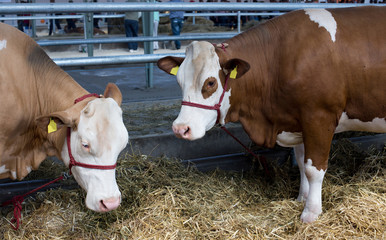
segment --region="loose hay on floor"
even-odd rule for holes
[[[122,192],[123,202],[117,210],[106,214],[99,214],[86,209],[84,202],[85,192],[79,189],[70,191],[52,190],[38,195],[24,204],[22,223],[19,231],[14,231],[9,225],[6,219],[12,219],[12,209],[7,209],[1,219],[0,235],[4,239],[356,239],[385,239],[386,225],[386,153],[373,155],[367,152],[357,153],[350,144],[343,141],[332,149],[330,167],[327,172],[323,186],[323,213],[317,221],[312,224],[302,224],[299,219],[303,205],[295,201],[299,184],[298,170],[289,166],[275,167],[276,177],[269,183],[265,181],[261,171],[257,170],[246,173],[239,173],[218,171],[203,173],[181,165],[177,160],[163,158],[151,159],[146,156],[131,156],[127,155],[120,159],[117,174],[118,183]],[[356,165],[352,166],[354,160]]]

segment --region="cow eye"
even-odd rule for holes
[[[208,84],[209,87],[213,87],[215,84],[215,82],[213,81],[209,81]]]
[[[82,142],[82,147],[87,151],[91,150],[90,149],[90,147],[88,143],[86,142]]]
[[[205,80],[205,81],[202,85],[202,87],[201,92],[204,99],[206,99],[212,95],[217,89],[218,87],[218,83],[215,77],[210,77]]]

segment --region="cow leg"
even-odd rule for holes
[[[309,183],[309,192],[306,200],[305,207],[301,215],[301,220],[306,223],[309,223],[315,221],[322,211],[322,185],[325,173],[327,168],[329,152],[332,139],[335,128],[335,124],[333,120],[329,121],[327,114],[323,115],[322,114],[317,118],[307,119],[309,124],[305,125],[303,133],[305,153],[304,164],[304,169],[306,177]],[[319,124],[313,124],[317,122]]]
[[[313,164],[312,159],[307,159],[305,166],[305,173],[307,177],[309,184],[309,194],[303,211],[301,215],[301,220],[306,223],[314,222],[322,212],[322,199],[321,195],[322,191],[322,184],[325,173],[325,170],[322,169],[318,170]]]
[[[293,147],[294,150],[294,154],[299,168],[300,174],[300,183],[299,194],[297,198],[297,201],[301,202],[306,201],[309,191],[309,183],[306,176],[305,172],[304,159],[304,144],[300,144]]]

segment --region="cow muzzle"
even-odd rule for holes
[[[177,124],[172,126],[173,131],[176,137],[184,139],[191,140],[192,135],[191,134],[191,128],[187,125],[181,124]]]
[[[104,197],[107,195],[103,194],[104,196],[99,195],[95,195],[91,193],[87,193],[87,195],[85,201],[86,206],[91,210],[98,212],[108,212],[114,210],[118,208],[121,202],[121,195],[119,191],[117,194],[112,195],[112,197]]]
[[[99,212],[107,212],[115,209],[119,206],[121,202],[121,198],[119,197],[117,198],[109,198],[104,200],[100,200],[99,205]]]
[[[201,138],[205,136],[206,130],[208,130],[214,125],[207,122],[208,119],[202,119],[202,121],[190,121],[186,123],[185,122],[181,122],[176,119],[172,126],[173,131],[176,137],[179,138],[191,141],[193,141]],[[213,120],[212,123],[214,123]]]

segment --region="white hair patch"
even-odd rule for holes
[[[377,132],[382,133],[386,132],[386,119],[384,118],[375,118],[371,121],[367,122],[363,122],[358,119],[350,119],[347,114],[346,112],[343,112],[340,118],[339,123],[335,131],[335,133],[337,133],[347,131],[360,131]]]
[[[337,24],[334,18],[330,12],[325,9],[306,9],[304,10],[307,15],[309,15],[310,20],[316,23],[321,27],[325,28],[329,33],[333,42],[335,42],[336,38],[335,37],[337,28]]]
[[[16,171],[11,171],[12,178],[14,179],[18,178],[17,177]]]
[[[8,172],[8,168],[7,170],[5,165],[1,166],[0,167],[0,174]]]
[[[220,108],[221,113],[221,117],[219,121],[220,124],[225,125],[225,118],[229,109],[231,105],[230,103],[231,89],[228,90],[230,91],[225,92],[222,104],[222,106],[224,107]]]
[[[1,40],[0,43],[0,50],[3,50],[1,49],[6,48],[7,40]]]

